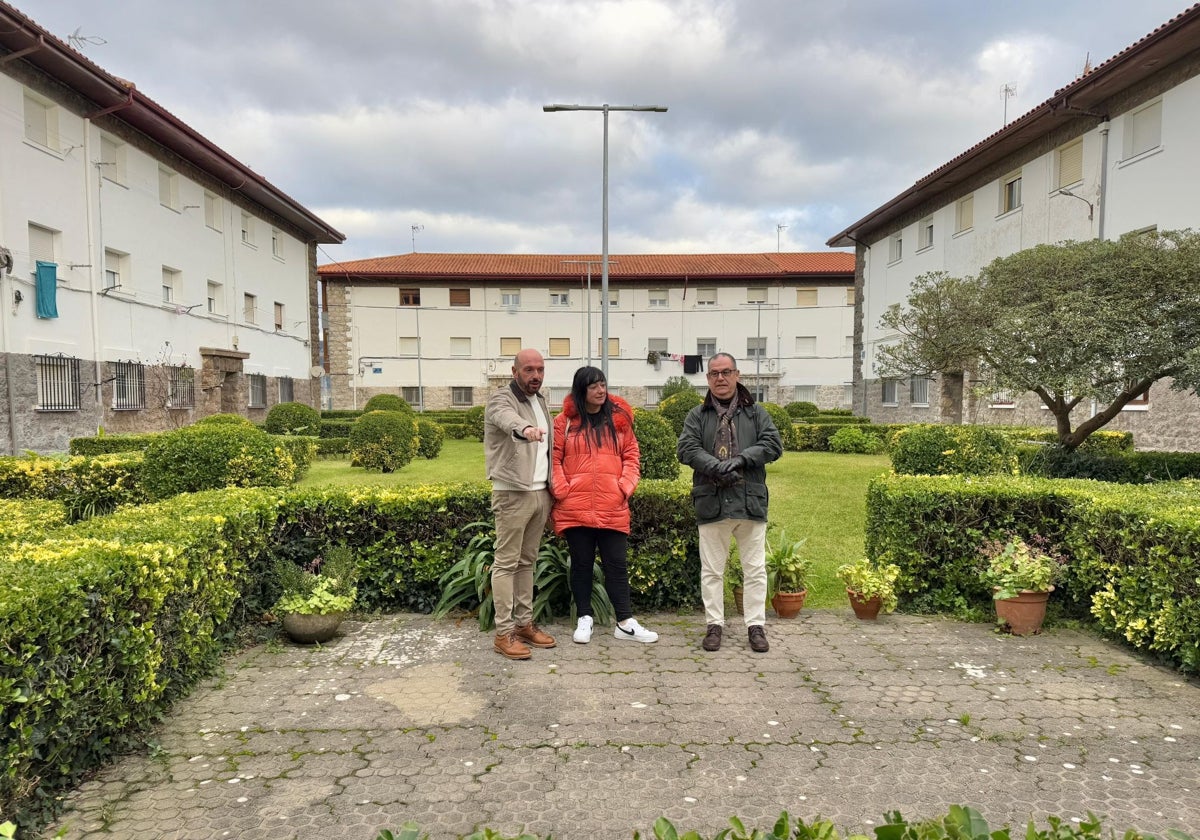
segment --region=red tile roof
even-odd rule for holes
[[[323,278],[346,274],[360,278],[411,277],[469,277],[479,279],[490,277],[542,277],[577,278],[588,271],[582,261],[592,261],[592,277],[600,276],[600,256],[593,254],[453,254],[410,253],[399,255],[327,264],[317,268]],[[854,257],[852,253],[830,251],[747,254],[610,254],[610,277],[632,279],[663,277],[712,278],[784,278],[797,275],[845,275],[849,280],[854,274]]]

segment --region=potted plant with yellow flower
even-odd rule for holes
[[[984,573],[985,579],[992,585],[994,602],[999,624],[1007,626],[1012,634],[1022,636],[1040,632],[1045,615],[1048,599],[1062,570],[1064,558],[1054,551],[1046,538],[1036,535],[1027,540],[1013,533],[1006,540],[994,539],[983,543],[981,553],[987,564]]]
[[[893,564],[875,563],[863,556],[853,563],[841,565],[836,571],[838,577],[846,587],[848,596],[856,617],[865,620],[875,620],[880,612],[892,612],[899,602],[895,590],[895,584],[900,572],[899,567]]]

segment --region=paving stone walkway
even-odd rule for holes
[[[343,625],[343,634],[325,647],[264,644],[229,658],[224,673],[181,702],[155,734],[151,753],[117,761],[71,795],[65,815],[44,837],[195,840],[317,837],[374,840],[379,830],[415,820],[434,838],[453,838],[483,826],[568,840],[646,835],[659,815],[709,836],[734,815],[767,828],[784,808],[799,816],[832,818],[843,829],[868,832],[892,808],[912,818],[942,815],[951,803],[971,804],[996,828],[1054,814],[1076,819],[1095,811],[1118,836],[1131,826],[1160,835],[1173,826],[1200,836],[1200,684],[1084,633],[1060,629],[1024,639],[998,635],[988,626],[897,614],[859,623],[848,610],[804,611],[798,620],[769,622],[770,653],[752,654],[740,623],[728,625],[725,646],[715,654],[700,651],[700,616],[643,615],[642,622],[662,635],[655,646],[620,641],[599,626],[591,645],[573,645],[566,625],[550,626],[561,644],[522,663],[501,659],[475,625],[406,614]]]

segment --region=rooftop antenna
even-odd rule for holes
[[[777,231],[777,252],[781,251],[781,235],[782,231],[788,228],[788,224],[777,223],[776,227]]]
[[[411,225],[412,239],[412,249],[415,254],[416,249],[415,244],[415,238],[417,233],[424,230],[424,225],[418,224]]]
[[[78,27],[67,38],[70,46],[78,51],[82,52],[84,45],[104,45],[108,43],[106,39],[98,36],[87,36],[81,35],[81,31],[82,27]]]
[[[1016,86],[1012,83],[1005,83],[1002,87],[1000,92],[1004,103],[1003,112],[1003,121],[1002,125],[1007,125],[1007,111],[1008,99],[1016,96]]]

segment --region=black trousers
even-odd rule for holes
[[[622,621],[633,616],[626,558],[628,535],[619,531],[587,527],[566,528],[563,534],[568,546],[570,555],[570,585],[578,616],[592,615],[591,597],[594,575],[594,561],[598,549],[601,560],[605,589],[614,608],[617,621]]]

